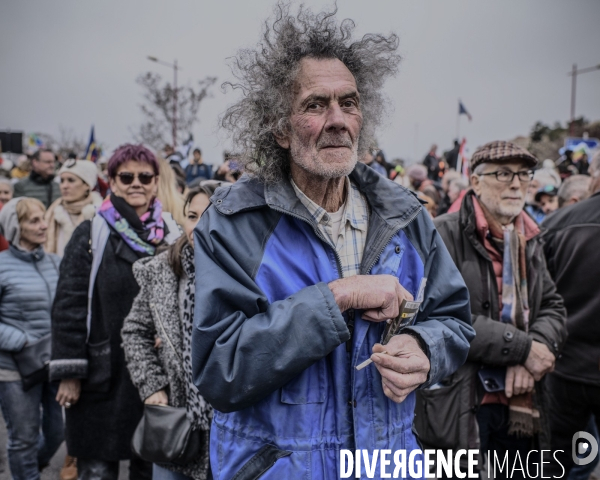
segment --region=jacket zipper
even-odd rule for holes
[[[52,300],[51,289],[48,282],[39,269],[37,264],[37,260],[34,259],[33,263],[35,268],[37,272],[45,283],[48,295],[48,298],[50,306],[50,311],[52,308]]]
[[[343,278],[341,263],[341,260],[337,252],[321,234],[319,230],[309,221],[306,218],[272,205],[268,205],[273,209],[281,213],[289,215],[310,225],[317,236],[319,238],[332,249],[335,255],[338,271],[339,278]],[[416,211],[404,225],[400,225],[392,231],[388,239],[381,249],[377,257],[368,268],[367,273],[370,271],[380,258],[384,250],[391,241],[396,233],[401,229],[407,227],[417,217],[421,210],[419,207]],[[347,325],[350,334],[350,338],[346,343],[346,350],[349,354],[351,352],[355,320],[355,313],[354,309],[349,309],[347,315],[348,320]]]
[[[318,238],[322,240],[334,253],[336,259],[336,263],[339,279],[344,278],[343,275],[340,257],[336,249],[332,247],[317,228],[309,221],[305,218],[280,208],[270,205],[271,208],[281,213],[289,215],[304,222],[309,224]],[[347,312],[347,327],[351,337],[346,341],[346,352],[351,352],[354,327],[354,309],[349,309]]]
[[[350,338],[349,339],[346,343],[346,350],[349,354],[351,351],[354,328],[355,318],[355,311],[352,307],[348,311],[348,319],[347,326],[349,330],[350,334]]]
[[[378,255],[365,272],[367,275],[373,267],[379,260],[385,248],[389,245],[391,241],[398,231],[407,227],[417,217],[421,210],[420,207],[411,217],[405,224],[397,226],[390,234],[389,238],[380,250]]]

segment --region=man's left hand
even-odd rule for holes
[[[426,381],[430,368],[429,359],[420,347],[416,339],[409,335],[404,334],[393,336],[386,345],[375,344],[371,358],[382,377],[383,390],[386,396],[395,402],[400,403],[415,389]],[[381,353],[387,350],[387,354]]]

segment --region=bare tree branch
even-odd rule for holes
[[[136,81],[143,89],[144,102],[139,106],[145,119],[135,136],[137,141],[147,144],[158,150],[168,143],[172,143],[171,135],[173,120],[173,107],[176,93],[173,85],[169,82],[163,83],[162,78],[159,74],[148,72],[138,77]],[[209,95],[209,89],[216,81],[216,77],[207,77],[198,82],[197,90],[189,86],[182,86],[177,88],[177,135],[179,139],[185,138],[190,134],[193,127],[199,120],[198,115],[201,102]]]

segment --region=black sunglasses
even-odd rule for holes
[[[136,176],[136,174],[127,172],[123,172],[116,175],[124,185],[131,185],[133,182]],[[152,181],[156,174],[144,172],[137,174],[137,175],[137,177],[142,185],[149,185]]]

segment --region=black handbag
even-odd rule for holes
[[[51,334],[48,334],[33,342],[27,345],[20,352],[12,354],[22,380],[23,390],[27,391],[36,385],[43,382],[49,381],[49,371],[48,366],[51,356]]]
[[[186,414],[186,408],[158,405],[144,405],[144,413],[133,435],[131,446],[134,453],[145,460],[154,463],[171,463],[179,465],[187,465],[200,457],[202,445],[202,432],[194,429]],[[161,319],[153,303],[152,306],[160,324],[165,338],[182,364],[181,357],[175,348],[166,332]]]
[[[160,405],[145,405],[143,416],[134,433],[132,440],[132,449],[140,458],[153,463],[171,463],[181,465],[186,465],[197,459],[200,455],[202,446],[201,431],[193,429],[186,415],[186,409]]]

